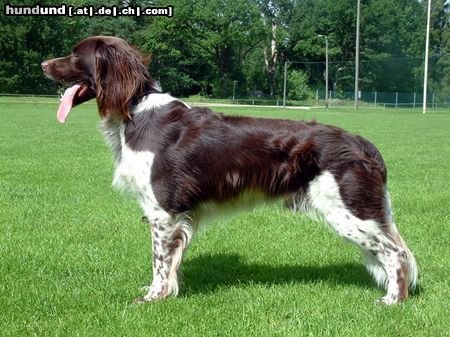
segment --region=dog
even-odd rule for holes
[[[150,225],[152,236],[152,261],[153,279],[145,295],[136,299],[137,304],[177,295],[179,290],[179,270],[182,259],[197,229],[211,218],[230,208],[254,207],[259,202],[281,200],[292,211],[305,213],[325,222],[341,237],[357,245],[365,259],[367,268],[379,285],[385,287],[388,292],[377,301],[385,305],[404,301],[417,282],[418,270],[415,258],[400,235],[394,222],[389,193],[386,187],[387,171],[381,155],[374,145],[365,139],[336,127],[313,122],[229,116],[214,112],[207,108],[192,107],[162,90],[149,74],[145,56],[121,38],[106,36],[92,36],[78,43],[69,56],[44,61],[41,65],[46,76],[55,81],[70,85],[62,97],[57,116],[60,122],[65,122],[72,107],[95,98],[101,118],[102,131],[111,147],[115,160],[115,170],[113,185],[130,190],[135,194]]]

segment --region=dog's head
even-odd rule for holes
[[[61,103],[57,115],[59,121],[64,123],[72,107],[96,97],[100,114],[103,118],[109,116],[116,118],[130,118],[130,107],[134,104],[155,86],[147,70],[148,60],[136,49],[120,38],[107,36],[94,36],[81,41],[68,56],[44,61],[41,65],[46,76],[55,81],[69,85],[61,99]]]

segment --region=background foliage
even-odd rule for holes
[[[153,76],[160,81],[163,88],[175,95],[184,96],[196,94],[218,97],[231,97],[233,90],[241,97],[262,91],[266,96],[279,97],[282,92],[283,63],[288,59],[291,77],[302,74],[306,77],[305,90],[324,88],[324,41],[318,34],[328,35],[331,63],[330,72],[330,89],[337,91],[351,91],[353,87],[355,41],[356,1],[344,0],[188,0],[70,1],[69,5],[79,6],[83,5],[154,6],[174,5],[174,17],[84,17],[8,16],[4,14],[5,0],[2,0],[0,23],[0,93],[55,93],[55,86],[41,75],[40,64],[43,60],[68,53],[76,42],[91,35],[115,35],[125,38],[153,57],[150,69]],[[426,18],[425,12],[426,2],[415,0],[362,0],[361,19],[361,90],[413,92],[421,89]],[[433,91],[447,95],[450,90],[450,48],[449,11],[445,11],[445,0],[434,0],[432,15],[430,85]],[[36,0],[9,1],[13,5],[36,5]],[[52,1],[39,1],[40,4],[55,5]],[[291,97],[298,96],[298,92],[291,92]]]

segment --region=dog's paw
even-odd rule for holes
[[[135,304],[141,304],[154,301],[158,299],[157,298],[153,298],[145,296],[140,296],[136,298],[135,298],[133,302]]]
[[[135,298],[133,302],[135,304],[141,304],[147,302],[144,296],[140,296],[136,298]]]
[[[141,291],[145,291],[146,293],[146,295],[144,296],[140,296],[136,298],[135,297],[134,303],[136,304],[140,304],[148,302],[151,302],[160,299],[155,291],[152,290],[151,286],[145,286],[140,289]]]
[[[162,288],[163,287],[159,287],[152,285],[150,286],[144,286],[140,288],[140,291],[145,292],[146,292],[146,295],[144,296],[137,297],[134,301],[135,304],[139,304],[147,302],[153,302],[151,301],[161,300],[165,298],[164,294],[165,294]]]
[[[136,304],[140,304],[148,302],[151,302],[159,300],[162,300],[166,297],[161,296],[159,293],[153,292],[149,292],[144,296],[140,296],[136,298],[135,297],[134,303]]]
[[[387,295],[378,299],[375,303],[375,304],[380,305],[393,305],[399,303],[397,296],[393,295]]]
[[[143,286],[139,288],[139,291],[142,292],[146,292],[148,293],[150,291],[151,287],[152,286]]]

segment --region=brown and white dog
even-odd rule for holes
[[[356,244],[365,258],[368,269],[378,284],[387,288],[387,294],[378,301],[389,305],[404,300],[408,297],[408,289],[416,285],[418,272],[415,260],[396,228],[391,209],[390,198],[386,188],[386,167],[378,150],[367,140],[335,127],[312,122],[225,116],[205,108],[193,108],[161,90],[149,74],[142,54],[119,37],[95,36],[81,41],[69,56],[42,62],[43,72],[52,80],[71,84],[62,97],[57,116],[60,122],[65,122],[72,106],[96,98],[102,121],[103,132],[114,153],[116,164],[113,184],[134,191],[150,224],[153,250],[153,280],[146,295],[137,299],[140,303],[178,294],[178,272],[184,254],[198,226],[212,215],[217,215],[224,206],[241,207],[244,202],[250,207],[261,201],[283,200],[290,210],[303,212],[328,223],[338,235]]]

